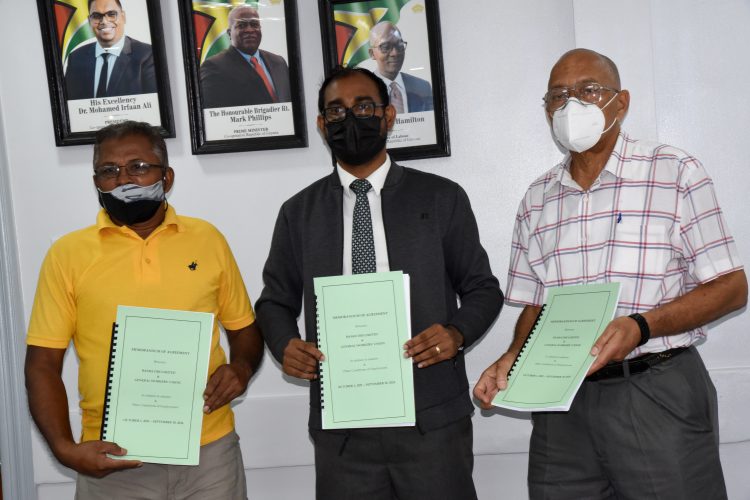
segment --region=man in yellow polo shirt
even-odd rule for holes
[[[174,183],[174,171],[169,167],[165,142],[156,129],[145,123],[125,122],[98,131],[94,151],[94,181],[102,207],[95,225],[67,234],[52,245],[42,265],[27,338],[26,381],[31,414],[59,462],[78,472],[77,499],[246,499],[245,475],[229,402],[244,392],[261,359],[263,344],[241,276],[228,244],[216,228],[203,220],[177,215],[164,196]],[[107,454],[123,456],[127,452],[116,444],[99,440],[112,325],[118,304],[215,313],[205,402],[199,466],[160,465],[108,458]],[[61,376],[64,354],[72,339],[79,361],[78,385],[83,431],[79,444],[74,440],[70,426],[67,395]],[[219,343],[219,321],[226,331],[230,350],[229,363]]]

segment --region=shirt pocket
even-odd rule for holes
[[[656,224],[643,225],[622,223],[616,225],[609,270],[612,275],[626,276],[630,277],[655,278],[663,277],[667,269],[672,254],[668,228],[667,226]]]

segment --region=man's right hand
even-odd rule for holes
[[[507,388],[507,375],[512,365],[516,358],[517,354],[512,352],[506,352],[494,363],[487,368],[482,374],[473,391],[475,398],[479,400],[483,409],[488,409],[492,408],[492,401],[498,392]]]
[[[110,458],[107,454],[118,456],[126,455],[127,451],[114,443],[103,441],[88,441],[81,443],[72,443],[56,453],[58,458],[62,464],[84,475],[100,478],[118,470],[134,468],[143,466],[142,462],[135,460],[121,460]]]
[[[317,379],[318,362],[326,360],[323,354],[312,342],[306,342],[298,338],[293,338],[289,342],[284,350],[282,369],[285,374],[302,379],[311,380]]]

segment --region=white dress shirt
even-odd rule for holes
[[[366,178],[373,187],[367,194],[371,214],[376,261],[376,272],[390,272],[384,225],[382,214],[381,191],[388,173],[391,166],[391,159],[387,155],[385,162]],[[356,195],[349,186],[357,178],[337,165],[337,172],[343,187],[343,214],[344,234],[343,257],[343,275],[352,274],[352,237],[353,215],[356,199]]]

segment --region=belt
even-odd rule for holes
[[[633,374],[641,373],[658,364],[666,360],[674,357],[687,350],[687,347],[679,347],[656,353],[649,353],[624,361],[615,362],[609,363],[599,370],[586,378],[587,381],[596,381],[623,377],[626,373]]]

